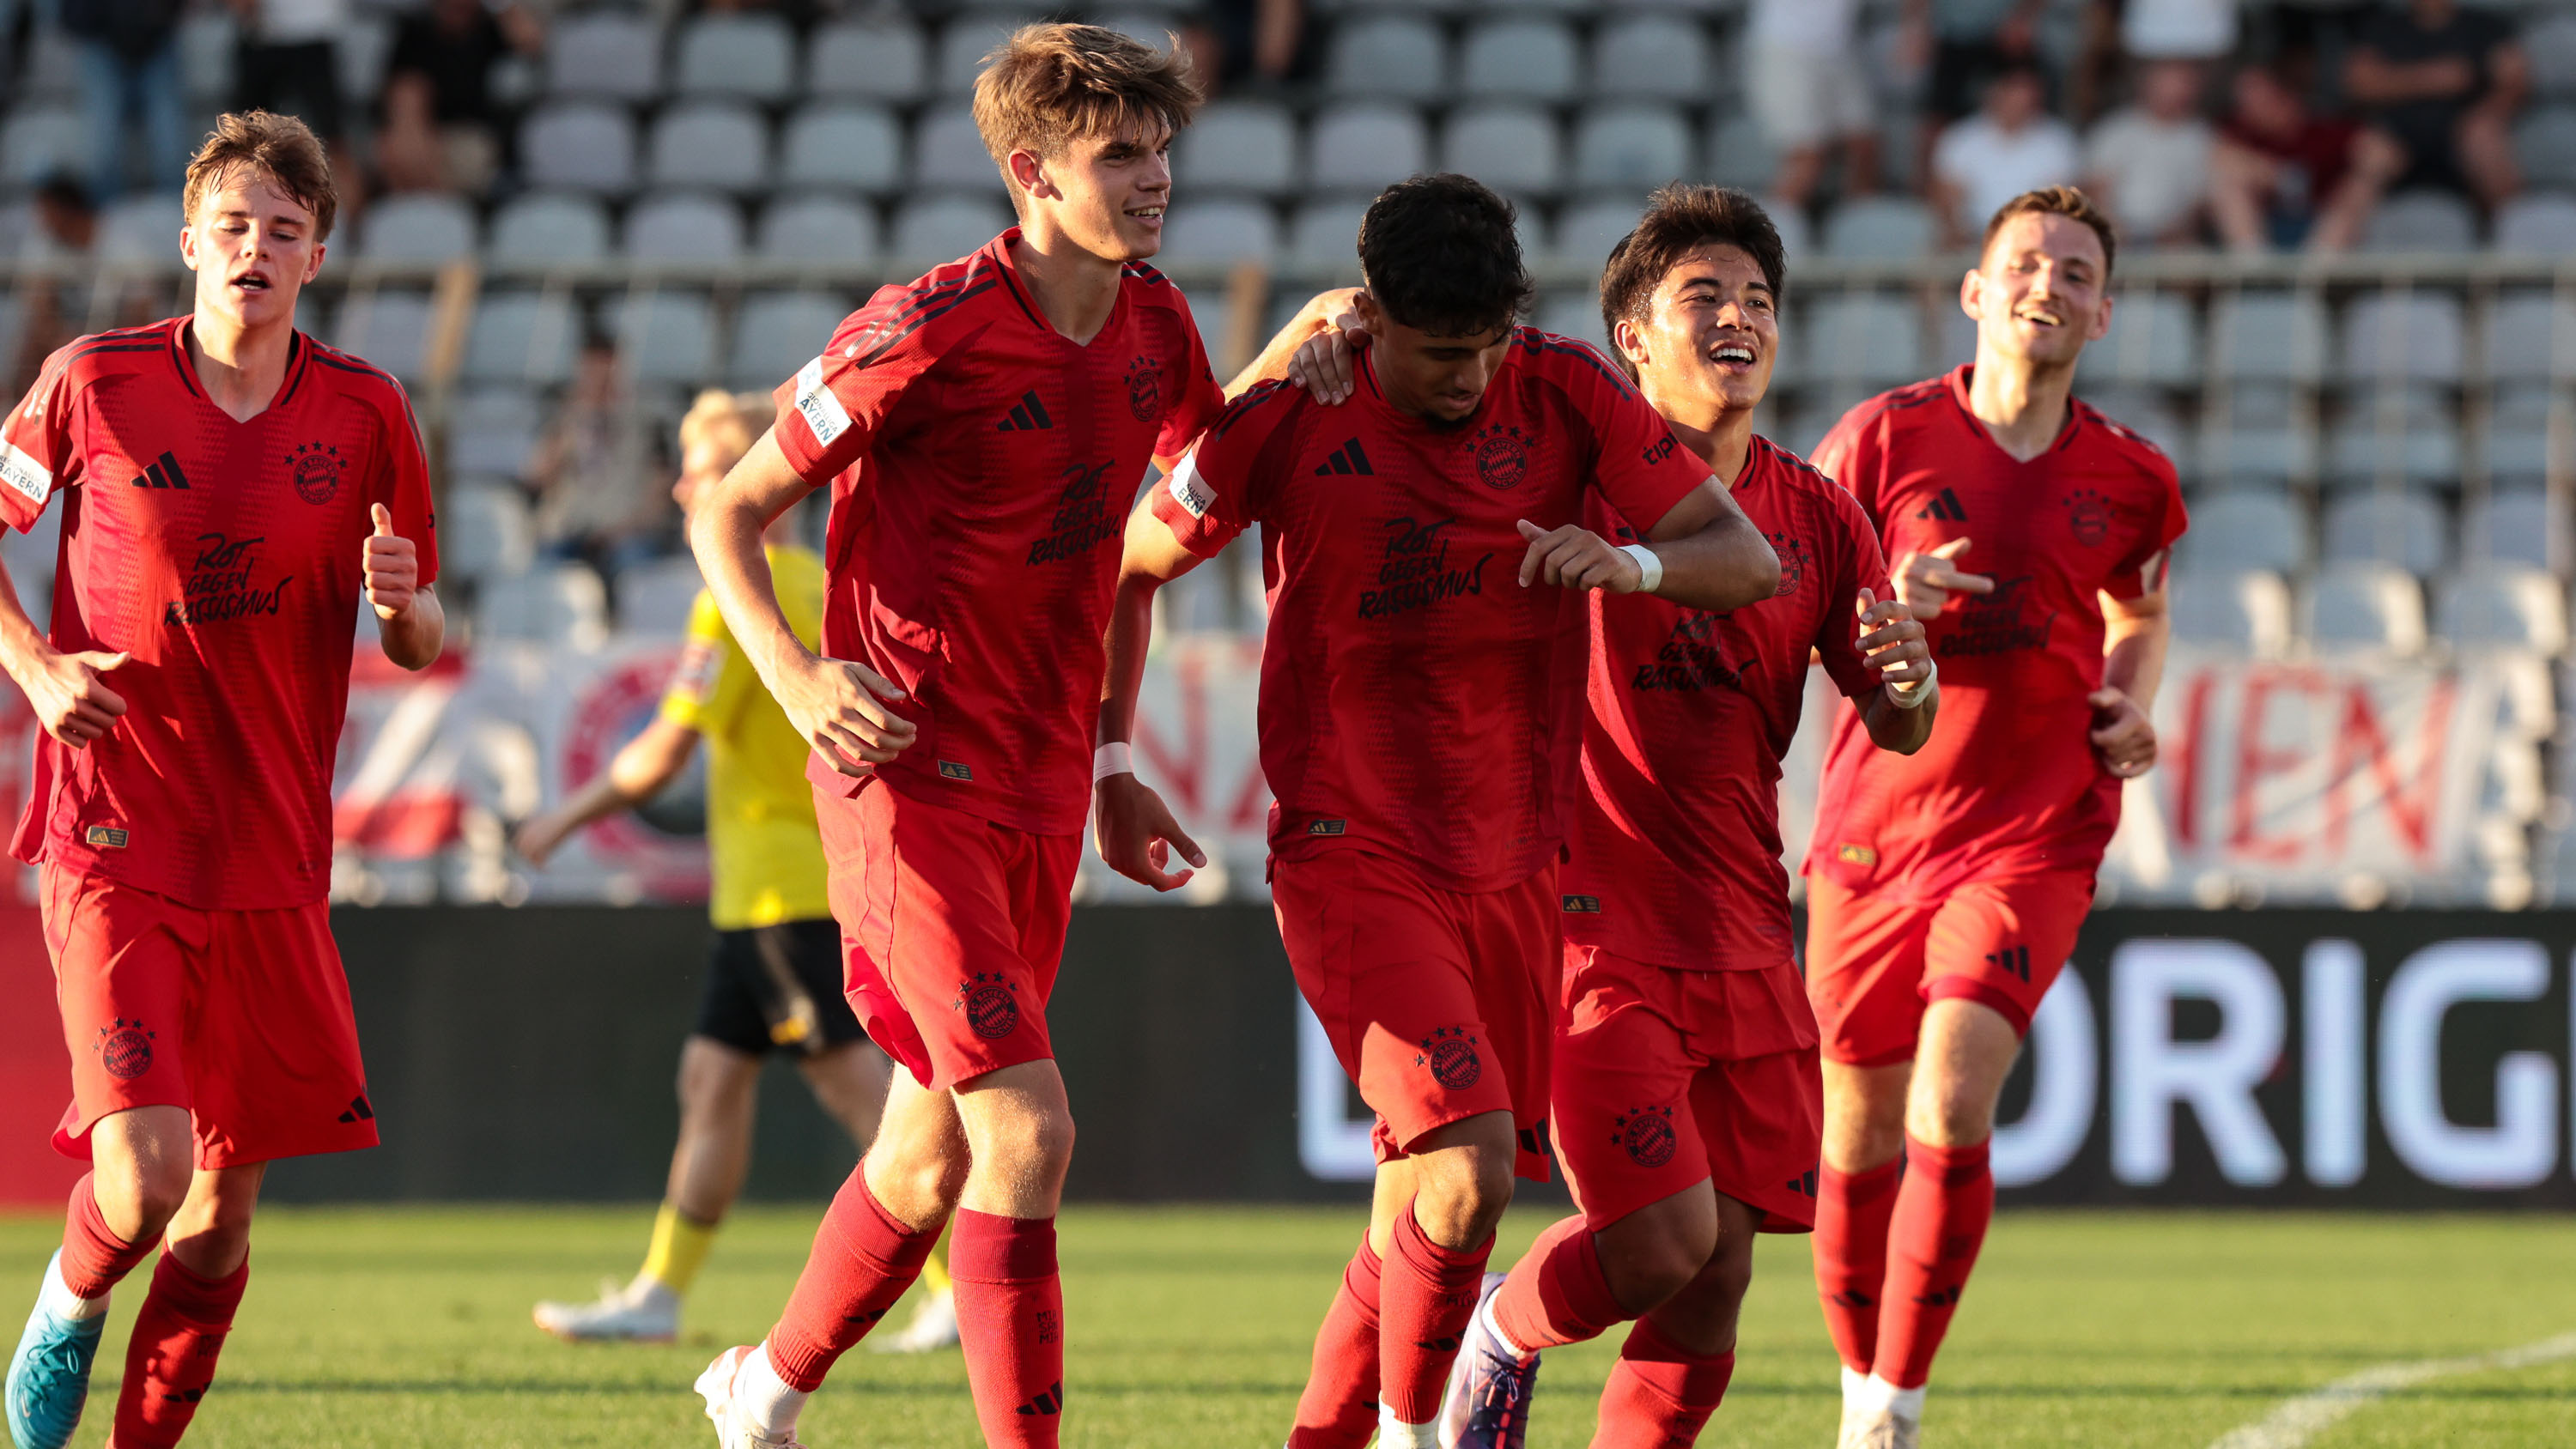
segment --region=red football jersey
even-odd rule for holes
[[[438,574],[426,463],[404,391],[389,375],[297,333],[281,389],[263,413],[239,423],[207,399],[186,352],[186,317],[142,327],[81,338],[54,353],[0,434],[0,519],[24,532],[59,489],[64,515],[49,638],[60,651],[127,651],[132,661],[105,677],[129,708],[105,736],[78,750],[39,736],[29,806],[11,845],[16,858],[115,879],[200,909],[271,909],[326,899],[331,864],[330,785],[345,708],[372,503],[387,504],[397,532],[417,544],[423,586]]]
[[[1079,834],[1089,809],[1092,742],[1125,514],[1153,456],[1177,455],[1223,407],[1204,349],[1179,291],[1150,266],[1128,263],[1111,317],[1088,346],[1068,341],[1043,318],[1009,261],[1017,229],[905,286],[887,286],[837,328],[828,349],[779,389],[778,444],[801,478],[833,487],[823,653],[866,663],[911,696],[894,710],[919,726],[915,743],[877,771],[896,790],[1017,829],[1046,834]],[[818,786],[850,794],[859,786],[815,757],[807,771]]]
[[[1300,390],[1272,383],[1240,397],[1154,496],[1153,508],[1192,552],[1210,557],[1245,528],[1260,523],[1270,613],[1258,713],[1262,765],[1275,798],[1269,835],[1274,856],[1293,859],[1353,844],[1405,859],[1449,888],[1480,892],[1520,881],[1558,855],[1572,821],[1585,658],[1585,600],[1570,589],[1516,581],[1527,546],[1516,521],[1551,529],[1578,520],[1589,492],[1645,532],[1709,474],[1607,361],[1585,345],[1524,327],[1516,331],[1476,413],[1445,426],[1397,411],[1385,398],[1366,350],[1357,355],[1358,391],[1345,405],[1320,406]]]
[[[1772,599],[1723,614],[1689,609],[1655,597],[1595,595],[1583,767],[1587,791],[1563,876],[1568,940],[1654,965],[1697,970],[1761,969],[1793,960],[1788,884],[1777,817],[1781,763],[1798,727],[1812,648],[1845,696],[1862,695],[1880,682],[1858,647],[1857,591],[1867,587],[1880,600],[1894,597],[1873,526],[1849,494],[1787,450],[1758,437],[1731,495],[1770,541],[1781,563],[1781,583]]]
[[[1829,749],[1806,869],[1893,900],[1933,900],[1963,880],[2096,867],[2118,823],[2122,782],[2100,766],[2088,740],[2094,717],[2085,697],[2102,685],[2105,623],[2100,594],[2135,598],[2156,581],[2147,575],[2187,527],[2174,465],[2152,444],[2077,400],[2059,440],[2027,464],[2006,454],[1969,410],[1970,367],[1861,403],[1840,421],[1816,453],[1816,465],[1848,488],[1875,522],[1890,562],[1964,536],[1973,541],[1956,566],[1995,579],[1991,595],[1958,595],[1926,626],[1942,689],[1939,720],[1926,747],[1909,757],[1875,749],[1852,711],[1841,711]]]

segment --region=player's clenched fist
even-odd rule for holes
[[[1877,600],[1870,589],[1859,590],[1854,601],[1863,632],[1857,642],[1866,663],[1877,670],[1882,683],[1907,691],[1932,677],[1931,658],[1923,626],[1899,600]]]
[[[131,657],[125,652],[89,651],[66,654],[45,650],[32,671],[18,679],[42,728],[61,743],[83,749],[90,741],[103,737],[128,707],[124,699],[106,684],[103,675],[126,664]]]
[[[1971,546],[1971,540],[1962,536],[1927,551],[1909,551],[1899,558],[1894,579],[1898,597],[1916,620],[1936,617],[1943,611],[1953,593],[1990,594],[1995,586],[1991,577],[1959,571],[1952,562]]]
[[[2149,718],[2134,700],[2117,688],[2105,687],[2086,696],[2094,714],[2094,726],[2090,732],[2090,741],[2103,766],[2115,776],[2125,779],[2141,776],[2154,767],[2157,756],[2157,735]]]
[[[1569,524],[1554,530],[1543,530],[1525,519],[1516,526],[1529,544],[1517,578],[1524,588],[1536,581],[1577,590],[1605,589],[1620,594],[1636,592],[1643,580],[1643,568],[1635,557],[1582,526]]]
[[[1175,850],[1195,868],[1208,864],[1204,852],[1184,833],[1157,792],[1141,783],[1133,773],[1122,771],[1104,776],[1095,785],[1095,839],[1102,861],[1120,874],[1163,892],[1175,889],[1192,879],[1193,870],[1168,871],[1167,867]]]
[[[409,611],[418,592],[419,566],[417,547],[413,541],[394,534],[391,513],[383,503],[371,505],[373,532],[365,541],[362,558],[364,596],[380,619],[392,620]]]
[[[856,777],[866,774],[862,764],[880,764],[893,760],[918,734],[914,723],[893,713],[888,705],[906,700],[906,692],[863,664],[852,661],[810,657],[806,665],[783,676],[773,687],[774,696],[801,736],[839,773]]]

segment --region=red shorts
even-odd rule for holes
[[[1821,1132],[1821,1085],[1815,1022],[1794,962],[1756,970],[1685,971],[1643,963],[1595,948],[1569,945],[1566,952],[1567,1021],[1557,1043],[1553,1101],[1556,1147],[1578,1205],[1595,1231],[1701,1182],[1761,1212],[1764,1231],[1806,1231],[1813,1227]]]
[[[871,775],[852,795],[816,788],[817,819],[827,861],[829,900],[843,939],[846,997],[873,1040],[932,1090],[947,1090],[983,1074],[1053,1055],[1044,1016],[1062,956],[1081,841],[1078,835],[1037,835],[906,796]]]
[[[1447,1124],[1487,1112],[1510,1111],[1516,1131],[1518,1176],[1546,1181],[1549,1068],[1561,958],[1561,903],[1554,864],[1511,887],[1487,892],[1456,892],[1429,884],[1402,863],[1357,849],[1339,849],[1304,860],[1273,860],[1272,894],[1284,944],[1300,990],[1377,1119],[1373,1137],[1379,1162],[1404,1157],[1423,1136]]]
[[[182,1107],[192,1114],[197,1168],[213,1169],[376,1146],[379,1140],[366,1086],[348,988],[324,903],[267,910],[198,910],[141,889],[47,864],[40,871],[42,925],[56,975],[59,1010],[73,1063],[73,1099],[52,1139],[57,1151],[85,1161],[96,1121],[113,1113],[146,1106]]]
[[[1809,877],[1807,980],[1827,1059],[1864,1068],[1913,1058],[1923,1014],[1929,1002],[1957,996],[1990,1006],[2026,1035],[2032,1015],[2067,960],[2093,897],[2092,872],[2062,871],[1962,884],[1938,902],[1889,903],[1860,895],[1822,876]]]

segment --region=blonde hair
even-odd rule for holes
[[[270,181],[314,216],[316,243],[328,240],[336,219],[337,197],[331,166],[322,143],[301,119],[260,110],[222,114],[186,169],[183,197],[184,216],[192,224],[204,199],[221,186],[236,168],[247,168]]]
[[[775,404],[768,395],[756,392],[735,393],[722,389],[705,389],[698,394],[678,425],[678,442],[683,453],[704,441],[729,447],[737,459],[748,452],[755,441],[775,420]]]
[[[1021,27],[987,55],[974,89],[973,113],[981,138],[1008,182],[1008,156],[1023,150],[1048,160],[1061,155],[1070,142],[1100,135],[1116,135],[1134,125],[1159,126],[1175,132],[1187,126],[1203,99],[1187,53],[1176,40],[1161,50],[1100,26],[1045,22]]]
[[[2004,203],[1989,220],[1980,243],[1980,255],[1990,248],[1996,235],[2013,217],[2024,214],[2063,215],[2095,231],[2104,254],[2104,272],[2107,279],[2116,255],[2116,238],[2113,223],[2080,188],[2069,185],[2056,185],[2027,191]]]

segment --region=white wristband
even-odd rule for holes
[[[1898,708],[1910,710],[1918,708],[1930,694],[1937,677],[1937,666],[1928,657],[1926,661],[1927,672],[1924,678],[1911,684],[1889,684],[1885,686],[1892,703]]]
[[[1623,545],[1621,551],[1631,556],[1638,564],[1642,574],[1637,592],[1654,595],[1663,580],[1664,569],[1660,559],[1651,548],[1641,544]]]
[[[1116,775],[1133,773],[1130,744],[1124,742],[1110,742],[1098,746],[1095,751],[1093,780],[1095,784]]]

